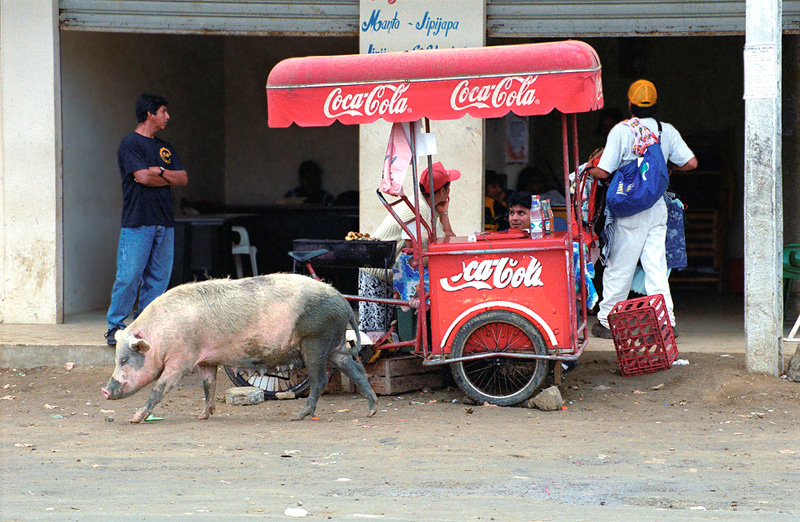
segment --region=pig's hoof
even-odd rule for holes
[[[377,408],[373,408],[375,409],[371,409],[368,414],[368,417],[370,417],[374,416],[377,412]]]
[[[211,415],[213,415],[214,411],[214,407],[209,407],[204,409],[202,413],[197,417],[200,420],[205,420],[209,419]]]
[[[296,415],[292,417],[289,419],[292,421],[301,421],[306,417],[302,415]]]
[[[143,421],[147,417],[147,413],[142,414],[141,412],[137,411],[129,421],[131,423],[139,423]]]

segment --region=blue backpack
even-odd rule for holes
[[[669,175],[665,159],[659,143],[661,135],[661,124],[657,121],[659,132],[658,141],[647,146],[643,153],[634,160],[620,167],[613,175],[606,194],[606,204],[613,217],[628,217],[648,209],[664,196],[669,183]]]

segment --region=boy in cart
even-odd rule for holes
[[[518,191],[510,195],[507,200],[509,212],[509,223],[511,229],[530,230],[531,193],[522,191]],[[593,264],[587,258],[585,275],[587,294],[587,308],[593,308],[598,300],[598,295],[594,286],[593,281],[595,273]],[[573,242],[573,248],[576,277],[576,288],[579,283],[578,270],[579,262],[577,250],[577,242]]]
[[[513,229],[530,230],[530,215],[532,196],[531,192],[521,191],[514,191],[507,199],[507,204],[509,217],[509,228]]]

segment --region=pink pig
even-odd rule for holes
[[[340,293],[329,285],[304,276],[292,274],[274,274],[237,280],[223,279],[186,284],[173,288],[152,302],[130,326],[116,334],[116,366],[110,380],[101,390],[107,400],[126,398],[157,379],[149,398],[130,420],[133,424],[141,422],[177,383],[196,368],[200,371],[205,395],[205,407],[198,419],[208,419],[214,408],[217,370],[219,366],[271,368],[282,366],[306,367],[310,381],[309,399],[293,420],[300,420],[314,413],[317,402],[327,382],[326,367],[329,361],[355,382],[368,402],[370,417],[376,413],[376,396],[369,384],[363,366],[355,356],[361,349],[359,334],[353,350],[347,348],[345,333],[348,323],[358,332],[352,308]]]

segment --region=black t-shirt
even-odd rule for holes
[[[161,166],[169,170],[184,170],[182,163],[170,144],[156,137],[149,138],[132,131],[122,139],[118,151],[118,162],[122,178],[123,202],[121,227],[135,227],[145,225],[160,225],[171,226],[175,225],[171,192],[170,187],[150,187],[139,184],[135,180],[133,172],[155,166]]]

